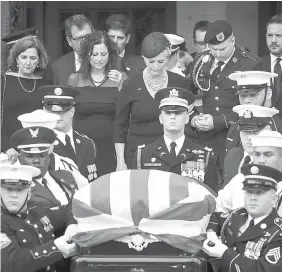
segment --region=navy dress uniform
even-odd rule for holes
[[[182,136],[184,140],[183,144],[176,158],[171,157],[171,155],[165,142],[164,135],[151,144],[139,146],[133,161],[133,169],[155,169],[174,173],[196,179],[205,183],[216,192],[218,191],[219,174],[218,176],[217,166],[212,149],[195,143],[183,134]],[[187,110],[189,115],[193,113],[195,97],[190,91],[179,88],[166,88],[157,92],[155,98],[159,103],[159,108],[165,111],[182,112]]]
[[[260,92],[264,92],[264,97],[262,102],[260,106],[264,106],[267,99],[267,92],[268,86],[270,83],[271,79],[277,75],[273,73],[261,71],[247,71],[245,72],[239,72],[233,73],[228,77],[231,79],[237,81],[237,85],[235,89],[239,95],[243,96],[245,95],[252,96],[252,94],[259,94]],[[239,147],[241,142],[239,132],[238,123],[234,123],[229,129],[227,136],[226,143],[226,152],[227,152],[234,147]],[[282,122],[281,118],[277,115],[275,115],[270,122],[271,128],[273,130],[279,131],[281,134],[282,130]],[[274,95],[272,92],[272,96]]]
[[[52,207],[60,205],[64,205],[68,204],[72,197],[75,192],[78,188],[77,184],[73,176],[70,172],[65,170],[52,171],[48,170],[42,178],[46,178],[47,182],[47,185],[39,184],[38,178],[33,180],[31,184],[31,191],[32,191],[30,203],[32,205],[36,205],[44,207]],[[11,138],[11,145],[15,148],[26,154],[39,154],[45,152],[49,152],[56,138],[56,134],[51,129],[44,127],[35,126],[23,128],[14,133]],[[53,183],[52,188],[48,185],[49,181]]]
[[[238,113],[239,119],[236,131],[240,137],[240,131],[253,132],[259,133],[263,129],[268,125],[275,130],[273,121],[275,117],[280,112],[276,109],[256,105],[246,104],[244,105],[238,105],[233,108],[234,112]],[[243,149],[242,145],[240,145],[231,149],[227,151],[224,161],[224,180],[223,187],[230,182],[231,179],[241,172],[241,166],[246,162],[250,162],[251,160],[250,154],[249,154]]]
[[[86,177],[90,183],[98,177],[96,163],[96,147],[94,141],[85,135],[76,131],[71,127],[70,131],[66,133],[61,130],[62,129],[58,130],[58,125],[56,130],[57,138],[54,143],[54,152],[61,156],[69,158],[73,160],[76,164],[80,173],[85,177]],[[44,93],[43,106],[46,111],[53,113],[63,114],[67,112],[72,109],[75,105],[75,97],[79,94],[78,90],[72,87],[55,85],[51,85],[49,86],[42,86],[39,91],[41,91]]]
[[[64,259],[62,254],[56,246],[54,231],[63,226],[71,224],[76,222],[71,213],[64,207],[57,207],[49,209],[36,206],[25,209],[21,208],[18,212],[12,213],[6,208],[1,195],[2,202],[1,219],[1,267],[4,271],[23,272],[56,271],[55,264]],[[32,182],[32,178],[40,174],[40,170],[30,166],[15,165],[9,166],[0,166],[0,171],[1,187],[9,186],[9,188],[17,187],[20,188],[28,188]],[[25,205],[28,199],[26,199]]]
[[[208,228],[213,229],[217,234],[221,236],[221,240],[228,248],[223,254],[221,260],[221,267],[220,271],[236,272],[240,271],[275,272],[282,271],[282,260],[281,256],[282,246],[282,218],[278,216],[277,212],[274,208],[269,214],[266,214],[262,220],[254,219],[250,216],[245,208],[235,209],[230,215],[220,214],[213,214]],[[243,190],[252,189],[266,191],[272,188],[276,190],[277,183],[281,180],[282,173],[276,169],[263,165],[247,164],[242,167],[242,172],[245,177]]]
[[[210,146],[220,157],[220,163],[222,167],[225,153],[225,148],[224,144],[228,130],[232,124],[238,120],[238,117],[236,113],[232,112],[232,108],[240,103],[235,93],[236,82],[227,77],[232,73],[238,71],[255,70],[257,66],[261,61],[259,57],[252,53],[244,50],[235,45],[233,54],[222,64],[223,68],[218,66],[219,61],[211,54],[211,51],[206,51],[196,56],[192,64],[191,74],[188,77],[195,92],[202,97],[203,109],[203,114],[210,114],[213,118],[214,128],[208,131],[198,131],[198,139],[200,144],[204,144]],[[205,36],[205,41],[211,45],[218,45],[224,42],[233,35],[232,28],[228,22],[219,20],[210,25]]]

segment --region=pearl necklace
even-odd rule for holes
[[[25,89],[20,80],[20,78],[18,75],[18,80],[20,84],[20,85],[23,89],[25,91],[30,93],[34,91],[36,86],[36,78],[34,78],[34,86],[32,90],[29,90]]]
[[[158,79],[157,80],[153,79],[150,78],[147,71],[147,68],[145,68],[143,72],[143,76],[144,82],[146,86],[150,93],[151,92],[155,92],[159,91],[159,90],[167,87],[168,81],[168,75],[166,71],[164,71],[163,75]]]

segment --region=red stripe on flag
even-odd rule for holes
[[[137,170],[131,170],[130,177],[130,201],[132,218],[134,223],[134,225],[138,225],[141,219],[144,218],[148,218],[149,216],[148,199],[148,182],[150,171],[151,170],[145,170],[141,171]]]
[[[91,206],[98,210],[102,213],[111,214],[110,197],[110,174],[108,174],[103,176],[91,183],[90,188],[90,192]]]
[[[171,175],[169,181],[170,200],[170,204],[171,206],[175,204],[181,200],[186,198],[189,196],[188,189],[188,182],[187,177],[183,177],[178,175],[172,174]]]

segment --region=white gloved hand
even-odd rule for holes
[[[212,237],[212,239],[207,239],[204,241],[202,250],[210,256],[214,257],[221,258],[224,253],[228,248],[228,247],[221,242],[217,237]]]

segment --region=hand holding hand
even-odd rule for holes
[[[65,234],[64,232],[64,237],[68,240],[66,241],[71,241],[73,236],[76,234],[77,234],[78,231],[77,226],[79,225],[75,224],[73,224],[69,225],[66,229]]]
[[[198,119],[195,122],[195,124],[198,130],[204,131],[208,131],[214,128],[213,118],[210,114],[206,114],[204,115],[200,115]]]

